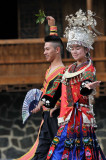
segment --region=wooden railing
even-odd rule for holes
[[[48,68],[49,64],[48,61],[47,63],[43,54],[44,39],[42,38],[38,38],[40,39],[24,39],[4,40],[0,40],[0,86],[11,85],[19,85],[38,84],[42,84],[44,79],[44,75],[47,68]],[[106,40],[105,36],[101,37],[98,37],[95,42],[94,49],[91,53],[94,64],[96,66],[97,70],[97,79],[106,82],[106,54],[105,50],[106,46],[105,44]],[[70,54],[65,50],[64,54],[63,61],[65,65],[69,65],[75,61],[72,59]],[[63,37],[62,39],[66,48],[66,44],[67,40]]]

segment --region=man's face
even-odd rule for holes
[[[45,42],[44,49],[44,54],[46,58],[46,59],[48,62],[52,62],[56,57],[57,53],[56,50],[53,45],[52,42]]]

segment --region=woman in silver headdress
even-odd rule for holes
[[[96,25],[96,21],[94,18],[94,14],[90,11],[87,12],[87,16],[81,9],[76,14],[76,16],[71,15],[66,17],[69,23],[69,24],[65,31],[65,36],[68,40],[67,45],[67,50],[71,52],[72,56],[76,61],[76,62],[68,67],[63,75],[62,80],[62,85],[58,84],[58,80],[55,85],[55,89],[48,92],[43,98],[45,98],[45,106],[49,107],[59,95],[61,91],[61,103],[60,114],[58,118],[59,129],[56,135],[53,140],[47,156],[47,160],[95,160],[105,160],[105,157],[98,143],[95,133],[96,125],[93,109],[92,100],[94,93],[94,88],[101,82],[96,80],[96,72],[91,60],[89,54],[90,49],[93,49],[92,44],[94,43],[94,39],[96,35],[93,31]],[[88,29],[89,25],[93,30]]]

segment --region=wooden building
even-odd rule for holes
[[[96,19],[98,23],[97,30],[103,34],[101,36],[97,37],[96,41],[94,45],[94,49],[91,53],[93,61],[97,71],[97,79],[102,81],[100,88],[98,90],[98,95],[106,96],[106,1],[104,0],[56,0],[52,1],[48,0],[13,0],[5,2],[5,1],[1,2],[0,17],[0,47],[0,91],[24,91],[37,85],[41,85],[44,79],[44,75],[46,70],[49,64],[45,59],[43,54],[44,36],[49,34],[49,29],[46,20],[44,24],[35,24],[35,15],[40,9],[44,10],[46,15],[50,15],[55,17],[57,26],[58,26],[58,30],[59,36],[63,37],[64,31],[66,25],[65,16],[72,13],[73,15],[80,7],[84,11],[90,9],[95,12],[97,16]],[[63,58],[64,65],[68,65],[73,62],[73,60],[68,52],[65,51]],[[65,46],[66,46],[66,39],[62,38]]]

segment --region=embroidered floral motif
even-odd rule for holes
[[[88,137],[84,137],[83,140],[84,145],[87,145],[92,146],[92,142],[93,142],[92,138]]]
[[[87,126],[83,125],[82,128],[83,135],[84,137],[87,136]]]
[[[57,136],[61,136],[61,134],[64,128],[64,125],[60,126],[60,127],[57,132]]]
[[[70,140],[70,148],[71,150],[74,146],[74,139],[72,137]]]
[[[89,160],[91,157],[91,152],[87,149],[85,153],[85,155]]]
[[[70,139],[66,139],[64,143],[66,148],[69,148],[71,144],[71,143]]]
[[[93,81],[95,80],[95,76],[93,72],[91,71],[85,71],[83,74],[83,79],[81,80],[85,80],[88,79],[92,81]]]
[[[76,126],[75,130],[76,130],[77,137],[81,136],[80,135],[80,126]]]
[[[81,142],[79,138],[76,138],[75,140],[75,144],[77,148],[81,146]]]
[[[72,89],[71,88],[70,83],[66,86],[67,94],[68,107],[75,105],[74,104],[72,93]]]
[[[55,146],[56,145],[59,143],[59,138],[55,136],[52,142]]]
[[[46,94],[51,95],[49,96],[53,96],[55,93],[55,92],[59,85],[62,77],[62,74],[58,74],[60,75],[56,77],[56,79],[53,84],[51,88],[48,90]]]
[[[68,160],[68,156],[69,158],[68,153],[67,153],[62,156],[62,160]]]
[[[53,152],[51,149],[48,154],[49,158],[52,154]]]

